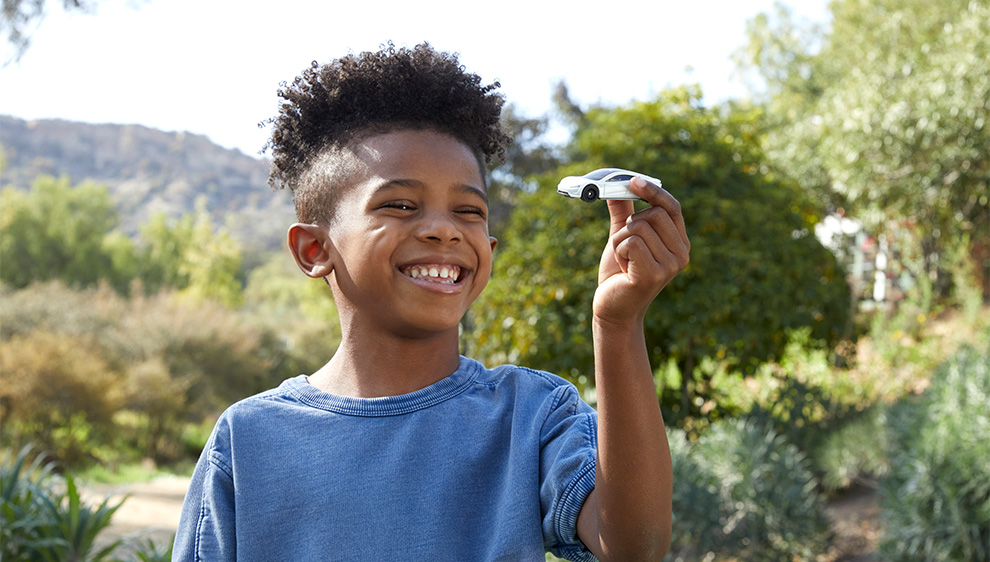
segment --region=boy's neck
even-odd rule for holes
[[[459,367],[460,361],[457,332],[455,330],[430,339],[417,339],[393,337],[365,339],[351,334],[345,335],[340,345],[329,362],[309,377],[309,383],[325,392],[341,396],[369,398],[406,394],[424,388],[449,376]]]

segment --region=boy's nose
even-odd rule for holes
[[[445,244],[453,241],[457,241],[461,239],[462,233],[453,219],[447,213],[436,212],[426,214],[423,219],[420,229],[420,236],[424,239]]]

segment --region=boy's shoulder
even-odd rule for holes
[[[500,365],[489,369],[472,359],[467,359],[478,364],[484,373],[479,378],[479,383],[491,385],[510,384],[518,384],[540,387],[552,392],[557,389],[577,390],[572,383],[562,377],[552,373],[524,366],[509,364]]]

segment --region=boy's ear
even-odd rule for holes
[[[327,228],[312,224],[295,223],[288,229],[288,246],[299,268],[308,276],[314,278],[323,278],[329,275],[333,270],[332,247]]]
[[[495,237],[489,236],[490,243],[491,245],[491,249],[494,251],[495,248],[498,242],[498,241]]]

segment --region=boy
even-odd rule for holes
[[[593,309],[598,413],[581,401],[574,387],[556,376],[510,365],[491,369],[458,354],[458,324],[489,279],[496,240],[488,235],[484,159],[500,156],[507,137],[498,124],[502,98],[459,65],[456,56],[438,53],[425,44],[412,49],[388,48],[312,67],[279,92],[284,100],[272,131],[273,185],[290,187],[300,222],[289,227],[288,244],[302,272],[328,281],[339,312],[343,339],[329,362],[316,373],[287,380],[277,388],[234,404],[221,416],[194,472],[175,542],[173,560],[543,560],[545,549],[570,560],[660,560],[668,548],[671,519],[671,465],[642,330],[646,309],[665,284],[687,265],[689,245],[677,202],[664,190],[640,181],[631,186],[652,208],[633,214],[632,201],[610,201],[610,240],[603,253]]]

